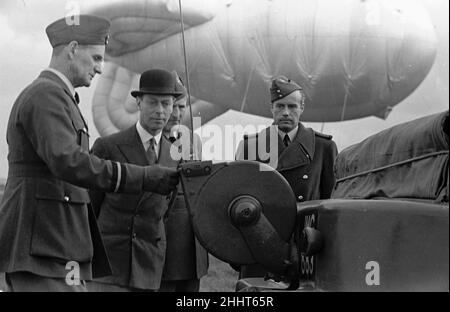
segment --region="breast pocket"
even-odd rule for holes
[[[48,257],[60,259],[67,261],[87,262],[91,260],[93,256],[93,247],[90,233],[87,202],[89,202],[89,198],[86,192],[70,191],[65,184],[55,180],[48,180],[42,179],[37,185],[35,194],[36,206],[31,239],[30,254],[34,256]]]

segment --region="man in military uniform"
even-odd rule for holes
[[[195,237],[190,220],[189,213],[186,206],[183,191],[181,185],[178,186],[178,194],[172,207],[166,212],[165,223],[167,242],[166,256],[161,286],[159,291],[168,292],[199,292],[200,278],[207,274],[208,266],[208,255],[206,251],[199,243]],[[184,142],[181,138],[178,129],[185,112],[188,95],[187,91],[175,71],[174,73],[177,78],[177,88],[183,93],[175,101],[172,114],[163,131],[163,135],[171,141],[175,146],[179,146]],[[200,160],[202,152],[200,138],[194,133],[195,144],[187,144],[193,149],[196,160]],[[192,134],[187,131],[182,134],[189,135]]]
[[[168,195],[178,184],[178,176],[174,169],[157,165],[144,167],[105,160],[89,154],[88,128],[78,106],[78,96],[74,88],[90,85],[95,74],[101,74],[105,49],[110,25],[109,21],[95,16],[80,15],[75,23],[67,23],[65,17],[49,25],[46,31],[53,49],[50,66],[20,94],[12,108],[7,129],[8,155],[9,169],[6,187],[0,208],[0,272],[6,272],[5,277],[10,291],[86,291],[84,280],[111,274],[110,266],[106,255],[86,188],[103,190],[111,192],[139,193],[143,190]]]
[[[90,193],[94,210],[98,216],[98,220],[113,271],[113,276],[104,277],[88,283],[88,291],[154,291],[159,289],[161,280],[166,250],[166,238],[163,217],[168,208],[169,198],[149,192],[133,195],[108,193],[93,189]],[[151,69],[141,74],[139,90],[130,92],[136,101],[140,114],[138,122],[129,128],[109,136],[97,139],[92,148],[92,152],[99,157],[116,161],[130,163],[144,166],[156,163],[175,168],[180,160],[172,158],[170,152],[171,142],[162,135],[162,130],[171,115],[175,98],[181,94],[176,85],[176,80],[172,73],[161,69]]]
[[[273,126],[265,129],[255,135],[244,136],[244,140],[239,143],[236,160],[253,160],[275,164],[276,170],[280,172],[289,183],[296,197],[299,202],[318,199],[325,199],[330,197],[335,181],[333,166],[337,151],[336,145],[332,140],[332,136],[319,133],[309,128],[305,128],[299,120],[305,108],[305,95],[300,85],[285,77],[281,76],[274,79],[270,88],[271,98],[271,110],[274,121]],[[259,277],[264,276],[264,271],[259,265],[241,266],[241,277]],[[264,143],[266,148],[271,148],[268,154],[271,160],[261,156],[258,147]],[[272,136],[278,142],[271,142],[271,136],[274,132],[277,134]]]

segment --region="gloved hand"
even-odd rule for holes
[[[171,168],[158,165],[153,165],[151,166],[145,166],[145,172],[143,186],[143,191],[149,191],[157,193],[162,195],[166,195],[175,190],[179,181],[179,176],[176,168]]]

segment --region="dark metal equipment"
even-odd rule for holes
[[[192,162],[181,165],[181,179],[188,208],[190,212],[195,233],[201,244],[212,254],[223,261],[237,265],[259,263],[270,271],[280,275],[291,274],[288,272],[296,267],[291,260],[291,254],[290,241],[296,224],[297,214],[295,197],[288,183],[278,172],[263,164],[249,161],[240,161],[228,163],[213,164],[209,161]]]
[[[249,161],[240,161],[214,164],[210,161],[185,163],[180,166],[181,180],[195,233],[199,241],[211,254],[228,263],[239,265],[259,263],[269,272],[265,278],[249,278],[238,280],[236,289],[242,291],[277,291],[282,290],[313,291],[449,291],[449,281],[448,128],[448,111],[387,129],[341,152],[335,164],[338,182],[330,199],[301,202],[296,201],[290,186],[283,176],[265,164]]]

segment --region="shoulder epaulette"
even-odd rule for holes
[[[315,135],[323,138],[331,140],[334,137],[331,135],[325,134],[315,131],[314,130]]]

